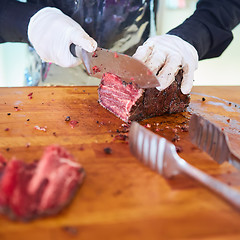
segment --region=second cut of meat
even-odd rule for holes
[[[11,219],[25,221],[31,220],[43,216],[56,214],[60,211],[71,201],[80,185],[82,184],[85,173],[82,167],[67,150],[60,146],[54,145],[47,147],[43,155],[40,160],[30,163],[26,163],[20,160],[14,159],[7,161],[4,157],[0,155],[0,212],[6,215]]]

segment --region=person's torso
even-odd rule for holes
[[[71,17],[81,25],[87,33],[97,41],[99,46],[121,52],[124,52],[131,55],[136,50],[137,46],[141,45],[149,36],[150,32],[150,20],[153,15],[151,1],[153,2],[153,0],[64,0],[28,0],[31,2],[37,2],[45,6],[53,6],[58,8]]]

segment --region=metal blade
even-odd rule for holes
[[[157,169],[160,174],[162,173],[163,165],[164,149],[165,145],[164,143],[160,144],[160,137],[143,127],[139,124],[136,122],[132,122],[131,125],[129,133],[129,146],[131,151],[134,156],[146,165],[150,167],[150,168],[154,170]]]
[[[228,142],[228,138],[222,130],[218,127],[206,119],[199,115],[193,114],[191,117],[189,125],[189,133],[191,142],[207,153],[216,161],[220,164],[227,161],[240,170],[240,159],[232,153]]]
[[[147,66],[146,66],[141,62],[129,56],[101,48],[97,48],[97,49],[94,53],[90,53],[84,50],[83,49],[81,53],[83,62],[88,73],[94,77],[101,78],[103,74],[108,72],[116,75],[120,77],[124,81],[128,83],[133,82],[137,84],[141,88],[151,88],[160,86],[160,85],[155,75],[151,73]]]
[[[130,127],[129,136],[129,146],[132,153],[135,157],[147,166],[156,171],[165,177],[170,177],[179,173],[179,169],[176,166],[176,161],[179,160],[179,156],[177,155],[175,146],[164,138],[159,136],[142,126],[136,122],[132,122]]]
[[[175,149],[174,145],[163,138],[157,135],[146,129],[137,123],[133,122],[130,128],[129,137],[130,149],[133,154],[146,165],[159,173],[164,177],[168,178],[173,176],[182,172],[183,173],[196,180],[213,191],[235,207],[240,209],[240,193],[236,190],[210,176],[199,170],[189,164],[183,159],[178,156]]]
[[[239,159],[235,159],[231,158],[229,159],[229,163],[235,167],[239,170],[240,170],[240,164]]]

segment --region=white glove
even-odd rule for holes
[[[160,84],[160,87],[157,87],[158,90],[163,90],[169,86],[174,80],[180,68],[184,69],[183,70],[183,78],[181,88],[182,93],[186,94],[190,93],[193,85],[194,73],[198,66],[198,54],[195,48],[190,44],[179,37],[172,35],[164,34],[166,35],[157,36],[149,38],[143,45],[139,47],[133,57],[143,62],[151,70],[153,74],[156,74]]]
[[[29,22],[28,29],[28,36],[29,40],[42,60],[48,62],[52,62],[60,66],[65,67],[72,67],[78,65],[82,62],[80,58],[76,58],[71,54],[70,49],[71,42],[79,46],[89,52],[93,52],[97,47],[96,41],[89,36],[78,23],[73,20],[58,9],[49,7],[47,7],[42,9],[32,16]]]

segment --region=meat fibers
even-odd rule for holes
[[[47,147],[43,155],[39,161],[28,163],[14,158],[7,162],[3,156],[0,156],[0,212],[6,215],[11,219],[15,220],[28,221],[43,216],[56,214],[64,208],[68,204],[74,196],[77,190],[82,183],[84,176],[84,171],[81,165],[75,160],[73,156],[62,147],[55,145]]]
[[[144,89],[140,88],[132,82],[128,83],[124,81],[119,77],[111,73],[105,73],[102,78],[101,82],[98,89],[99,103],[105,108],[127,123],[133,121],[140,121],[148,118],[162,115],[165,113],[173,113],[182,112],[189,105],[190,99],[190,95],[184,95],[181,91],[182,72],[181,70],[175,78],[175,80],[169,87],[162,91],[160,91],[155,88]]]

